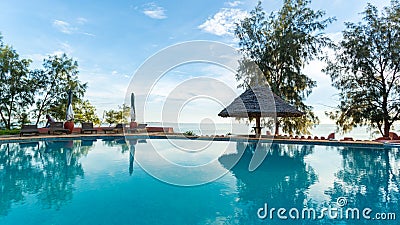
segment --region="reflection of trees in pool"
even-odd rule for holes
[[[247,222],[252,221],[256,223],[260,222],[256,215],[257,209],[264,206],[267,202],[269,206],[277,208],[282,207],[289,208],[294,207],[302,209],[307,198],[306,191],[311,184],[315,183],[317,176],[313,169],[304,162],[304,157],[313,152],[314,146],[285,145],[273,144],[269,150],[269,146],[261,143],[247,143],[237,142],[237,154],[225,155],[219,158],[220,163],[228,168],[243,151],[243,154],[239,162],[230,170],[237,179],[239,202],[245,205],[249,205],[248,211],[241,215],[242,222]],[[253,155],[252,153],[256,147],[264,151],[268,151],[267,156],[259,167],[251,173],[248,169],[250,161]]]
[[[136,146],[139,143],[146,143],[146,139],[138,139],[130,137],[126,139],[125,137],[120,137],[122,138],[103,139],[103,142],[105,146],[110,147],[120,147],[121,149],[121,153],[125,153],[129,151],[129,167],[128,172],[129,170],[129,175],[132,175],[133,173],[134,161]]]
[[[103,142],[105,146],[110,147],[121,147],[121,153],[125,153],[125,152],[129,151],[129,146],[128,146],[124,137],[120,137],[122,138],[112,138],[106,139],[108,138],[103,139]]]
[[[400,179],[399,175],[400,171],[400,155],[398,149],[376,149],[354,148],[346,148],[340,151],[343,158],[342,164],[343,168],[336,174],[338,180],[334,182],[334,187],[326,192],[332,197],[332,202],[336,202],[336,199],[342,196],[348,198],[348,207],[356,207],[362,209],[368,207],[375,211],[386,212],[395,212],[400,216],[400,195],[399,191],[400,187]],[[367,223],[369,221],[363,221]]]
[[[73,185],[77,176],[83,176],[84,172],[80,163],[78,162],[79,158],[87,154],[91,147],[91,145],[81,146],[81,142],[63,141],[20,143],[9,143],[1,145],[0,152],[0,215],[6,215],[11,207],[12,203],[17,203],[25,201],[25,196],[30,195],[35,195],[39,203],[45,208],[60,208],[64,203],[72,198]]]

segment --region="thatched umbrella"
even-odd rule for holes
[[[256,118],[256,127],[254,127],[256,132],[256,136],[260,136],[261,132],[260,119],[262,117],[298,117],[304,114],[286,102],[281,98],[272,92],[269,87],[265,86],[257,86],[247,90],[234,100],[231,104],[221,111],[218,115],[222,117],[252,118]]]

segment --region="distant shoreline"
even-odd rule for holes
[[[145,122],[150,126],[164,126],[173,127],[175,132],[179,132],[183,133],[187,131],[193,131],[197,134],[201,134],[210,135],[215,134],[219,135],[223,134],[232,133],[232,128],[230,123],[217,123],[213,124],[201,123],[201,130],[198,123],[183,123],[159,122]],[[320,124],[311,129],[311,136],[322,136],[327,137],[331,133],[335,133],[337,139],[340,139],[344,137],[353,137],[354,139],[367,140],[371,140],[381,136],[379,133],[374,134],[373,131],[369,131],[367,127],[356,127],[351,131],[347,133],[343,134],[336,132],[336,124]],[[235,123],[234,125],[236,130],[239,130],[240,134],[247,134],[251,132],[251,127],[254,125],[247,125],[244,123]],[[395,124],[394,127],[393,132],[400,134],[400,124]],[[266,129],[263,129],[261,133],[266,134]]]

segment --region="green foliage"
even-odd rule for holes
[[[8,129],[16,125],[31,123],[32,111],[37,124],[42,120],[45,114],[49,114],[57,120],[65,120],[68,97],[67,91],[72,89],[73,97],[73,107],[76,113],[76,118],[78,122],[91,121],[98,126],[101,122],[95,112],[95,108],[91,105],[89,101],[84,101],[83,97],[87,87],[87,84],[80,81],[78,77],[78,63],[74,60],[65,54],[49,56],[43,61],[43,69],[28,70],[31,60],[25,59],[20,59],[16,51],[9,46],[4,44],[0,32],[0,124]]]
[[[130,115],[130,107],[124,104],[122,106],[118,106],[118,110],[114,110],[104,111],[104,119],[105,123],[111,124],[124,123],[128,123],[128,119]]]
[[[260,2],[250,14],[250,17],[245,19],[238,24],[235,31],[235,35],[239,38],[239,45],[244,56],[242,60],[236,78],[242,83],[238,86],[246,88],[260,84],[262,80],[266,81],[273,92],[305,113],[305,116],[297,118],[280,118],[275,124],[275,132],[278,133],[278,127],[281,125],[283,131],[290,133],[309,133],[309,129],[315,124],[319,123],[318,118],[312,113],[312,107],[305,105],[304,101],[316,86],[316,82],[312,80],[305,74],[301,71],[307,62],[316,58],[322,51],[322,47],[331,46],[331,40],[321,33],[334,19],[332,18],[323,19],[325,13],[322,11],[314,11],[306,6],[311,2],[308,0],[285,0],[283,7],[277,12],[273,12],[268,17],[263,10]],[[256,71],[261,71],[261,74]]]
[[[0,135],[15,135],[20,133],[20,130],[18,129],[7,129],[5,130],[0,130]]]
[[[28,124],[32,123],[31,122],[29,118],[29,114],[25,112],[23,112],[21,113],[17,115],[16,114],[16,118],[17,120],[19,125]]]
[[[2,122],[7,129],[10,129],[14,121],[13,120],[16,116],[25,111],[34,101],[34,89],[31,80],[32,80],[30,72],[28,68],[32,60],[24,59],[20,59],[16,51],[10,46],[3,44],[0,37],[0,109],[0,115]]]
[[[76,103],[76,108],[74,108],[75,116],[75,122],[81,123],[84,122],[93,122],[95,126],[96,125],[100,125],[101,124],[101,120],[100,119],[97,115],[96,112],[96,108],[87,100],[85,101],[80,101],[77,105]]]
[[[184,135],[191,136],[197,136],[195,132],[190,130],[185,132],[184,131]]]
[[[65,120],[68,97],[67,91],[71,89],[73,93],[73,108],[76,109],[78,104],[82,104],[82,99],[87,87],[87,83],[82,84],[78,77],[78,63],[71,58],[68,58],[66,54],[59,56],[55,55],[51,56],[44,60],[43,64],[44,70],[37,70],[33,73],[38,84],[37,91],[35,112],[36,124],[40,121],[41,117],[46,114],[50,114],[57,120]]]
[[[377,128],[383,136],[388,136],[390,129],[394,122],[400,119],[400,8],[400,2],[397,0],[392,0],[390,7],[385,7],[380,16],[376,7],[368,3],[368,5],[363,13],[363,23],[346,23],[346,29],[343,33],[343,39],[336,50],[335,59],[328,62],[328,66],[324,70],[331,78],[334,86],[339,90],[340,104],[337,111],[327,113],[331,118],[336,120],[336,124],[344,131],[348,131],[359,125],[367,125],[373,128]]]

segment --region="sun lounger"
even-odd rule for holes
[[[138,124],[136,127],[132,128],[131,127],[128,131],[131,133],[140,133],[147,132],[146,128],[147,124]]]
[[[334,140],[335,138],[335,133],[330,133],[326,139],[329,140]]]
[[[393,132],[389,132],[389,136],[391,140],[400,140],[400,138],[397,134]]]
[[[66,133],[66,134],[70,133],[70,130],[66,129],[64,129],[63,124],[63,122],[54,122],[50,124],[50,128],[49,129],[48,134],[53,134],[57,132],[58,133]]]
[[[114,127],[106,127],[101,129],[103,130],[105,134],[108,132],[117,133],[121,132],[122,134],[124,126],[123,124],[118,124]]]
[[[355,140],[351,137],[344,137],[344,138],[339,141],[353,141]]]
[[[82,124],[81,133],[84,134],[86,132],[90,132],[92,134],[94,131],[97,135],[97,129],[94,129],[93,124],[92,122],[83,122]]]
[[[148,127],[147,125],[146,130],[146,132],[155,132],[170,133],[174,133],[173,127]]]
[[[20,136],[23,136],[25,134],[33,134],[38,135],[39,133],[39,129],[38,131],[37,125],[22,125],[20,132]]]

